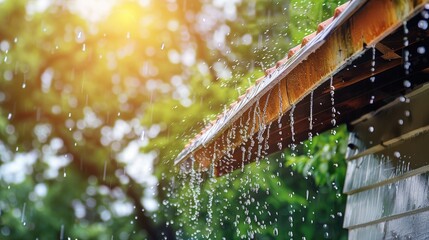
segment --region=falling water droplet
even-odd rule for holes
[[[417,48],[417,52],[420,54],[424,54],[425,52],[425,47],[423,46],[421,46]]]
[[[403,24],[404,34],[408,34],[409,32],[407,25],[407,22],[405,21],[403,21]]]
[[[7,119],[10,120],[11,120],[12,116],[12,113],[9,113]]]
[[[372,54],[371,69],[371,75],[374,75],[375,70],[376,58],[376,49],[374,44],[372,47]],[[373,79],[372,82],[374,82]]]
[[[371,131],[371,133],[375,131],[373,130],[375,130],[373,126],[370,126],[368,129],[370,133]]]
[[[428,24],[427,20],[420,20],[418,23],[418,27],[423,30],[426,30],[428,28]]]
[[[63,240],[64,238],[64,226],[62,223],[60,231],[60,240]]]
[[[21,214],[21,223],[24,223],[25,226],[25,216],[26,206],[26,202],[24,202]]]
[[[295,105],[292,105],[289,116],[290,116],[290,122],[291,136],[292,142],[295,142],[295,138],[294,125],[294,115]]]
[[[163,41],[161,45],[161,50],[164,50],[165,46],[165,43]]]
[[[404,111],[404,115],[407,117],[408,117],[412,114],[411,113],[409,110],[405,110],[407,111]]]
[[[396,158],[400,158],[401,156],[400,152],[396,151],[395,150],[394,155]]]
[[[145,132],[143,129],[140,136],[140,141],[144,141],[145,139]]]
[[[312,140],[312,138],[313,134],[312,136],[313,122],[313,97],[314,99],[313,95],[313,91],[311,91],[310,98],[310,108],[309,125],[309,129],[308,138],[311,143]]]
[[[408,88],[411,87],[411,82],[408,80],[404,80],[403,83],[404,87]]]
[[[82,51],[85,52],[86,50],[86,44],[84,42],[82,46]]]
[[[404,123],[403,119],[399,119],[398,122],[399,125],[403,125]]]
[[[278,236],[278,229],[276,228],[275,227],[273,232],[274,236]]]
[[[24,83],[26,82],[22,83],[22,88],[25,89],[26,87],[26,83]]]
[[[426,19],[429,19],[429,12],[426,10],[429,10],[429,4],[426,4],[425,6],[425,10],[421,12],[421,16]]]
[[[103,181],[105,181],[106,177],[107,162],[106,160],[104,163],[103,177]]]
[[[336,117],[335,100],[335,87],[333,83],[333,76],[331,76],[330,81],[330,86],[331,104],[331,109],[332,115],[331,124],[334,126],[336,126]],[[330,132],[334,135],[335,135],[333,131]]]

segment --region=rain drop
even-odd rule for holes
[[[405,85],[403,86],[407,88],[411,87],[411,82],[408,80],[404,80],[403,85]]]
[[[64,226],[62,223],[60,231],[60,240],[64,239]]]
[[[429,19],[429,12],[427,11],[422,11],[421,14],[422,17],[426,19]]]
[[[371,67],[370,71],[371,69],[371,75],[373,75],[375,71],[375,66],[376,60],[375,62],[376,56],[376,50],[375,46],[372,46],[372,56]]]
[[[418,27],[423,30],[426,30],[428,27],[428,22],[425,20],[420,20],[418,23]]]
[[[370,133],[371,131],[371,133],[375,131],[373,130],[375,130],[373,126],[370,126],[368,129]]]
[[[404,34],[408,34],[409,32],[407,25],[407,23],[405,20],[403,23]]]
[[[274,236],[278,236],[278,229],[276,228],[275,227],[273,232]]]
[[[396,158],[400,158],[401,156],[400,152],[396,151],[395,150],[394,155]]]
[[[408,117],[411,115],[410,111],[408,110],[407,109],[404,113],[405,116]]]
[[[26,206],[26,202],[24,202],[21,213],[21,221],[25,226],[25,216]]]
[[[143,130],[140,136],[140,140],[143,141],[144,141],[145,137],[145,131]]]

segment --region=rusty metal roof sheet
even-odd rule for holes
[[[339,73],[349,63],[354,61],[368,50],[368,46],[376,46],[377,50],[382,53],[382,58],[389,61],[371,75],[377,74],[397,66],[401,61],[392,46],[386,46],[379,42],[390,34],[418,11],[423,9],[428,0],[412,1],[366,0],[355,0],[346,3],[336,9],[333,17],[319,24],[317,31],[305,37],[301,44],[289,50],[288,56],[266,71],[266,76],[257,80],[255,85],[250,88],[222,114],[191,141],[175,160],[175,164],[191,159],[198,163],[198,169],[206,170],[213,166],[215,175],[219,175],[237,168],[239,164],[244,164],[236,150],[241,145],[249,145],[248,140],[254,138],[260,128],[264,129],[287,112],[292,110],[315,89],[319,87],[329,79],[335,80],[336,88],[346,87],[368,77],[368,73],[353,77],[353,81],[340,81]],[[245,131],[238,130],[250,121],[254,127]],[[292,136],[282,136],[280,141],[289,142]],[[329,88],[320,94],[329,94]],[[282,138],[290,138],[288,141]],[[260,157],[256,153],[255,158]],[[359,75],[357,71],[353,73]],[[322,130],[330,127],[326,126]]]

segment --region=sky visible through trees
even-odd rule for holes
[[[344,158],[346,130],[339,126],[334,133],[325,133],[301,144],[292,152],[286,149],[224,177],[211,178],[205,173],[181,173],[172,163],[185,144],[250,86],[305,36],[316,29],[317,24],[331,16],[335,8],[344,1],[325,0],[241,1],[142,0],[138,1],[114,0],[102,1],[0,0],[0,109],[0,239],[269,239],[346,239],[346,231],[341,228],[345,199],[341,193],[345,170]]]

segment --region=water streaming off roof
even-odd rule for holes
[[[335,135],[335,127],[353,116],[350,113],[368,105],[375,105],[367,109],[376,107],[375,101],[381,102],[385,96],[373,94],[363,103],[356,102],[354,106],[346,103],[347,99],[336,100],[337,91],[346,89],[350,91],[362,81],[368,79],[376,86],[377,75],[384,74],[388,70],[398,66],[402,58],[398,53],[405,45],[397,46],[395,42],[399,37],[404,20],[413,15],[413,10],[422,9],[422,4],[409,3],[409,8],[386,1],[351,1],[336,9],[334,17],[320,24],[317,32],[306,37],[300,45],[289,51],[288,57],[280,61],[277,66],[266,71],[266,76],[261,79],[233,104],[191,141],[175,160],[176,165],[192,156],[202,170],[208,170],[213,163],[217,176],[229,172],[243,165],[242,159],[250,162],[261,158],[261,151],[267,153],[274,152],[274,148],[269,146],[263,151],[262,141],[266,145],[273,145],[271,140],[260,141],[262,134],[283,140],[275,142],[277,146],[286,147],[289,143],[293,149],[296,141],[301,141],[313,135],[313,127],[317,129],[314,133],[332,128],[331,132]],[[310,98],[320,99],[330,96],[330,114],[320,115],[314,126],[301,127],[301,120],[294,116],[294,112],[306,105],[314,105]],[[314,113],[321,114],[327,106],[319,102],[318,112],[311,107],[311,114],[306,113],[306,120],[315,118]],[[289,137],[283,136],[286,125],[289,129]],[[280,122],[275,127],[270,124],[275,121]],[[289,119],[281,118],[287,112]],[[408,55],[405,49],[405,59],[407,64]],[[325,89],[328,83],[330,87],[326,93]],[[407,79],[403,84],[409,86]],[[387,24],[383,19],[388,19]],[[305,136],[301,135],[305,130]]]

